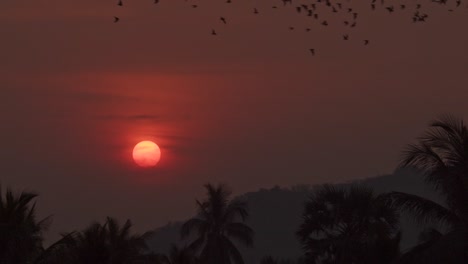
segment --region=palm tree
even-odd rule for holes
[[[138,235],[130,235],[131,223],[128,219],[123,226],[120,226],[115,219],[108,217],[105,223],[101,225],[100,223],[93,223],[83,231],[76,234],[69,246],[70,253],[76,262],[81,263],[112,264],[130,263],[138,258],[140,253],[145,247],[144,241]]]
[[[399,167],[404,168],[415,168],[423,174],[426,182],[442,196],[445,204],[440,204],[428,199],[405,193],[397,192],[391,192],[389,196],[394,206],[410,213],[421,223],[435,224],[449,230],[444,234],[436,230],[432,230],[432,236],[428,239],[423,239],[423,242],[408,253],[414,260],[418,255],[422,262],[427,260],[437,263],[468,263],[468,130],[463,121],[451,116],[445,116],[430,123],[430,129],[420,138],[418,143],[409,145],[405,151]]]
[[[40,251],[42,243],[42,233],[48,226],[49,218],[39,221],[36,219],[35,204],[32,204],[38,194],[27,192],[22,192],[16,196],[11,189],[7,189],[5,195],[3,196],[1,185],[0,187],[0,257],[1,263],[14,263],[16,264],[27,263],[38,255]]]
[[[110,263],[115,264],[126,264],[135,259],[139,256],[141,250],[146,248],[146,245],[143,239],[138,235],[130,235],[130,230],[132,226],[130,220],[127,220],[121,228],[116,219],[108,217],[106,223],[110,255]]]
[[[72,241],[71,250],[72,255],[74,256],[78,263],[92,263],[101,264],[108,263],[110,256],[108,245],[108,238],[106,226],[96,222],[90,225],[84,230],[76,234],[74,241]]]
[[[70,233],[61,235],[63,237],[46,248],[41,248],[39,255],[30,263],[39,264],[56,264],[67,263],[72,264],[75,259],[71,255],[69,244],[70,245],[74,242],[75,232]]]
[[[207,199],[201,202],[196,200],[198,212],[197,216],[184,223],[181,229],[181,234],[182,238],[186,238],[196,231],[197,237],[189,246],[193,250],[199,252],[199,257],[201,262],[209,264],[229,264],[233,262],[237,264],[243,264],[244,262],[241,254],[234,244],[232,240],[235,240],[246,246],[252,246],[253,242],[253,230],[245,224],[248,214],[246,202],[238,200],[229,200],[231,193],[225,185],[219,185],[216,187],[210,184],[205,185],[207,193]]]
[[[376,196],[370,188],[354,186],[348,189],[331,185],[324,185],[314,190],[306,204],[303,216],[303,221],[297,233],[305,251],[306,263],[332,263],[336,264],[345,263],[349,264],[360,263],[389,263],[397,257],[400,238],[398,212],[390,208],[381,195]]]
[[[426,257],[424,253],[436,243],[443,235],[437,230],[433,228],[428,228],[422,232],[419,236],[419,244],[415,246],[409,251],[402,255],[398,261],[398,263],[403,264],[416,264],[431,263],[432,261],[431,259]]]

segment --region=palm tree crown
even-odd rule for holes
[[[37,195],[29,192],[23,192],[16,196],[11,189],[7,189],[5,195],[3,196],[1,185],[0,187],[0,260],[4,263],[16,263],[14,264],[26,263],[37,255],[42,245],[42,233],[47,227],[49,218],[40,221],[36,220],[35,204],[32,204]]]
[[[81,232],[76,234],[69,248],[71,255],[75,257],[75,260],[79,263],[119,264],[130,263],[136,259],[145,247],[144,241],[137,235],[131,235],[130,230],[132,226],[131,222],[128,219],[121,227],[114,218],[108,217],[106,222],[104,224],[94,223]]]
[[[349,264],[358,263],[389,263],[397,256],[400,237],[398,215],[396,211],[389,207],[381,195],[376,196],[371,189],[365,187],[353,186],[347,189],[330,185],[323,185],[315,190],[307,201],[303,215],[303,221],[297,233],[305,251],[307,263],[345,263]]]
[[[431,235],[429,240],[427,235],[416,248],[405,257],[412,256],[412,262],[416,263],[414,258],[418,257],[422,263],[426,261],[440,261],[447,263],[448,260],[453,259],[454,263],[468,263],[468,130],[463,121],[450,116],[445,116],[430,123],[430,129],[421,137],[416,144],[409,145],[404,152],[400,167],[415,168],[423,174],[426,182],[434,188],[444,199],[444,204],[439,204],[431,200],[409,194],[398,192],[389,193],[389,197],[395,207],[412,213],[419,222],[424,223],[438,224],[449,229],[445,235],[435,230],[426,233]]]
[[[184,239],[196,231],[197,237],[189,246],[200,254],[199,258],[203,263],[228,264],[233,262],[237,264],[244,264],[243,258],[231,239],[233,239],[247,246],[253,245],[253,230],[244,223],[248,217],[247,206],[246,202],[235,200],[229,200],[231,194],[225,185],[214,186],[208,183],[205,187],[207,191],[207,199],[201,202],[196,199],[198,215],[184,223],[181,229],[181,234]]]

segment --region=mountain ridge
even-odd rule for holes
[[[246,223],[251,226],[255,232],[254,248],[238,247],[244,257],[245,263],[258,263],[263,256],[269,255],[282,259],[296,259],[302,255],[301,247],[295,233],[300,224],[303,206],[309,195],[316,185],[300,184],[288,188],[277,186],[269,189],[262,188],[257,191],[249,192],[240,195],[234,198],[248,201],[250,216]],[[378,193],[397,191],[410,193],[438,201],[442,200],[425,184],[421,175],[412,170],[398,170],[391,174],[361,179],[343,183],[333,184],[340,186],[348,186],[354,184],[361,184],[371,187]],[[151,251],[159,253],[167,253],[172,242],[181,245],[187,244],[191,240],[180,240],[179,231],[183,221],[176,221],[155,229],[145,234],[147,245]],[[401,244],[402,251],[407,249],[416,243],[418,234],[423,228],[405,215],[402,215],[401,223],[403,234]]]

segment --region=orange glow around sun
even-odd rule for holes
[[[136,164],[142,167],[151,167],[155,166],[159,162],[161,157],[161,153],[160,149],[158,145],[151,141],[142,141],[135,145],[135,146],[133,150],[133,158]]]

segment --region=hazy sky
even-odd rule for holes
[[[351,30],[342,26],[341,18],[329,18],[330,26],[308,25],[313,29],[308,33],[304,31],[310,20],[295,14],[294,8],[273,10],[266,0],[227,5],[222,1],[200,1],[196,10],[182,1],[164,1],[156,6],[149,1],[126,1],[123,8],[115,5],[117,1],[25,0],[0,2],[0,95],[1,184],[20,190],[34,190],[40,194],[38,206],[41,216],[52,214],[55,220],[48,235],[55,237],[57,233],[82,228],[93,220],[101,220],[107,215],[132,219],[140,232],[190,216],[194,210],[194,198],[203,196],[202,183],[226,182],[238,193],[276,185],[344,181],[393,172],[403,147],[423,132],[430,120],[442,113],[452,113],[462,117],[467,117],[468,79],[468,35],[466,31],[468,9],[464,6],[450,13],[434,4],[426,10],[431,15],[426,23],[411,24],[411,11],[389,13],[385,11],[370,12],[368,5],[355,7],[360,14],[357,27]],[[154,140],[162,148],[162,158],[158,168],[138,169],[131,159],[131,150],[138,140]],[[227,26],[218,21],[221,14],[229,20]],[[257,16],[251,12],[254,5],[261,11]],[[341,40],[344,33],[351,35],[348,42]],[[113,24],[114,14],[121,18],[120,23]],[[316,48],[316,56],[311,56],[308,48]],[[370,39],[370,46],[363,46],[363,39]],[[218,32],[218,36],[210,36],[213,28]]]

